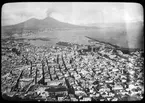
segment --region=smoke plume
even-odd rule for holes
[[[47,17],[51,15],[53,13],[57,11],[52,8],[48,8],[46,12],[47,16]]]

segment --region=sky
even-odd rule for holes
[[[34,2],[18,2],[16,3],[7,3],[2,6],[2,26],[7,25],[11,25],[19,23],[27,20],[31,18],[43,19],[49,16],[53,18],[62,22],[64,22],[79,25],[85,25],[95,23],[108,23],[125,22],[129,23],[130,22],[143,21],[144,14],[143,13],[143,8],[141,4],[135,3],[126,3],[120,2],[122,3],[116,2],[118,3],[104,2],[103,3],[95,2],[91,3],[91,2],[48,2],[38,2],[40,3]]]

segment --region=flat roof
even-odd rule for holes
[[[45,91],[52,92],[63,92],[67,91],[67,90],[66,86],[57,86],[55,87],[51,87],[47,89],[45,89]]]

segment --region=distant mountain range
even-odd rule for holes
[[[12,36],[16,34],[20,35],[24,33],[35,33],[39,32],[39,30],[47,29],[51,29],[55,30],[56,28],[58,29],[62,29],[62,30],[67,28],[72,29],[79,29],[84,28],[88,30],[90,28],[101,29],[101,32],[105,32],[101,34],[97,33],[96,36],[93,37],[89,36],[92,38],[97,39],[97,37],[102,37],[99,35],[105,34],[105,33],[109,34],[110,38],[110,39],[114,38],[116,39],[110,40],[111,44],[112,43],[114,42],[113,40],[117,40],[115,42],[122,40],[124,41],[126,40],[128,43],[129,47],[140,47],[142,48],[143,43],[144,45],[144,38],[143,40],[144,34],[143,36],[144,32],[143,26],[144,28],[144,22],[139,22],[141,21],[136,22],[132,22],[127,24],[125,23],[110,23],[106,24],[102,23],[96,23],[88,24],[83,26],[75,25],[58,21],[59,20],[54,19],[51,17],[46,17],[46,18],[41,20],[33,18],[18,24],[6,26],[2,26],[1,29],[2,31],[1,36],[3,37]],[[123,37],[124,39],[122,39]]]
[[[80,25],[91,27],[105,28],[111,28],[115,27],[116,28],[117,27],[119,28],[122,27],[120,28],[125,27],[128,25],[133,25],[134,26],[135,25],[139,26],[143,26],[143,23],[145,22],[139,21],[133,21],[128,23],[126,22],[119,22],[105,23],[94,23],[82,24]]]
[[[84,28],[87,26],[80,26],[71,24],[58,21],[57,20],[52,18],[53,17],[46,17],[46,18],[41,20],[33,18],[30,19],[21,23],[13,25],[6,26],[2,26],[2,34],[5,34],[10,35],[16,33],[20,33],[24,31],[25,30],[38,31],[36,30],[47,28],[52,28],[50,29],[59,28]]]
[[[84,24],[86,25],[82,24],[82,26],[78,25],[75,25],[67,23],[61,22],[48,16],[49,17],[45,17],[47,18],[41,20],[33,18],[30,19],[21,23],[13,25],[6,26],[2,26],[2,35],[7,35],[9,36],[13,34],[21,34],[25,32],[23,31],[32,31],[32,32],[44,29],[49,29],[62,28],[60,29],[67,28],[72,28],[70,29],[75,28],[115,28],[113,27],[118,28],[122,28],[126,27],[126,23],[96,23]],[[134,26],[134,25],[138,26],[136,25],[141,25],[144,23],[142,22],[134,22],[136,23],[132,22],[134,23],[129,23]]]

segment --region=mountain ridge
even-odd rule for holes
[[[32,18],[20,23],[14,25],[2,26],[2,34],[6,34],[11,35],[17,33],[19,34],[27,30],[34,31],[36,31],[42,29],[47,29],[51,28],[49,29],[62,28],[60,29],[65,28],[86,28],[86,26],[82,26],[76,25],[71,24],[59,21],[51,17],[47,17],[43,19],[40,19]]]

